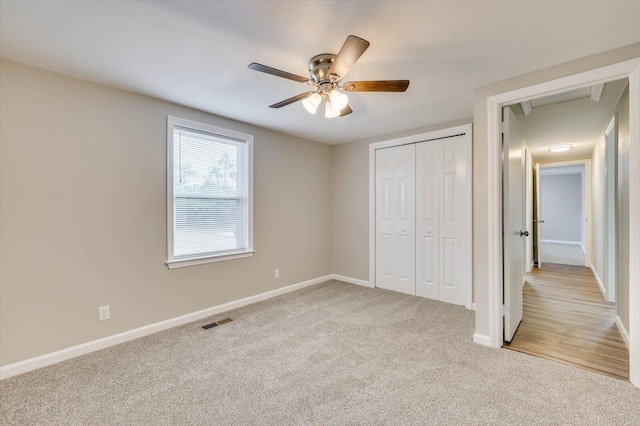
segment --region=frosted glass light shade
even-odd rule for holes
[[[306,98],[302,101],[302,103],[304,107],[309,113],[314,114],[316,113],[319,106],[322,100],[321,94],[315,93],[314,94]]]
[[[573,148],[573,145],[571,144],[565,144],[561,145],[557,145],[548,147],[548,151],[553,152],[562,152],[567,151]]]
[[[330,91],[329,96],[332,105],[334,109],[340,111],[347,106],[348,100],[348,96],[334,89]]]
[[[325,118],[334,118],[339,116],[340,114],[340,110],[338,110],[334,109],[330,100],[325,101]]]

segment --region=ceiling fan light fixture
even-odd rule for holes
[[[347,106],[348,102],[348,96],[342,93],[335,89],[334,89],[329,92],[329,98],[334,109],[340,111]]]
[[[316,113],[321,103],[325,101],[325,118],[350,115],[353,111],[348,104],[349,100],[344,91],[355,92],[405,92],[409,84],[409,80],[349,81],[340,86],[344,77],[353,65],[370,46],[369,42],[357,36],[349,35],[346,39],[337,55],[329,53],[320,54],[311,58],[308,63],[308,67],[310,78],[304,77],[254,62],[248,65],[249,69],[298,82],[312,86],[314,89],[273,104],[268,108],[281,108],[301,100],[305,109],[312,114]]]
[[[548,147],[548,151],[553,152],[564,152],[569,150],[573,148],[573,145],[571,144],[560,144],[562,145],[558,145],[550,146]]]
[[[326,100],[325,105],[325,118],[334,118],[340,116],[340,110],[338,110],[334,109],[332,104],[330,100]]]
[[[309,113],[314,114],[316,113],[319,106],[322,100],[322,98],[320,94],[316,92],[312,95],[306,98],[302,101],[302,103],[304,107]]]

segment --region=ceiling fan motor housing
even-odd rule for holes
[[[330,74],[330,70],[336,58],[336,54],[328,54],[326,53],[317,55],[310,59],[308,66],[311,78],[318,84],[326,83],[330,83],[338,81],[339,76],[334,76],[333,80]]]

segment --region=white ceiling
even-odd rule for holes
[[[611,121],[616,106],[627,83],[627,79],[606,83],[599,101],[592,100],[589,96],[580,98],[581,89],[547,97],[540,98],[530,103],[539,107],[533,107],[532,112],[525,116],[521,114],[521,110],[514,108],[522,127],[523,136],[536,162],[553,162],[579,158],[590,158],[598,138]],[[573,149],[559,153],[549,152],[547,147],[562,144],[573,144]]]
[[[84,79],[161,98],[227,117],[330,144],[334,144],[393,133],[457,119],[473,117],[473,91],[477,87],[520,74],[640,41],[640,2],[551,2],[281,1],[1,1],[0,6],[0,54],[9,59]],[[348,73],[347,80],[408,79],[412,81],[406,93],[350,93],[351,115],[330,120],[308,114],[299,103],[276,110],[267,106],[308,90],[306,85],[249,70],[246,65],[254,61],[306,77],[308,58],[320,53],[336,53],[349,33],[367,39],[372,45]]]

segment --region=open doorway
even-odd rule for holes
[[[628,216],[621,201],[629,194],[624,182],[628,180],[628,127],[629,96],[627,79],[570,91],[506,106],[503,125],[503,150],[504,154],[503,195],[505,306],[521,303],[523,310],[511,309],[511,315],[505,318],[505,347],[558,361],[623,379],[629,379],[628,323],[622,318],[628,305],[628,282],[615,274],[628,258]],[[532,236],[528,230],[534,223]],[[592,249],[592,235],[596,240]]]
[[[590,182],[585,175],[587,170],[591,168],[590,159],[576,161],[571,164],[561,163],[554,163],[539,165],[539,194],[533,193],[534,203],[540,204],[540,239],[535,234],[533,239],[536,256],[535,264],[539,268],[548,263],[590,267],[590,252],[587,256],[587,236],[590,232],[587,210],[587,196],[591,191]]]

